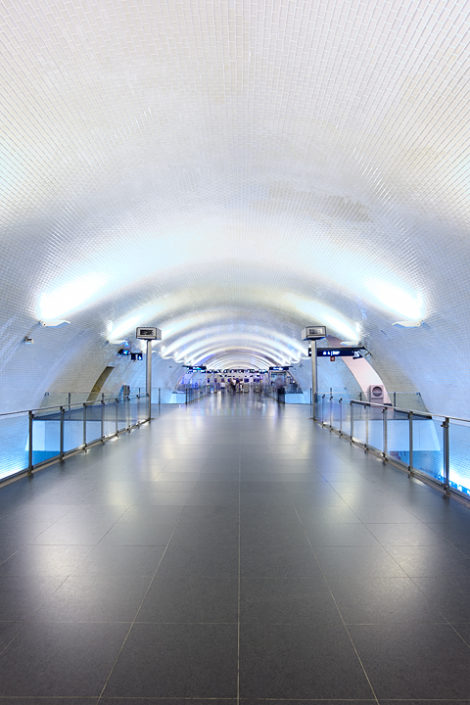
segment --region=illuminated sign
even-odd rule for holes
[[[302,336],[303,340],[317,340],[326,337],[326,326],[309,326],[303,329]]]
[[[361,357],[360,351],[366,349],[362,347],[343,347],[341,348],[317,348],[317,357],[350,357],[357,358]]]
[[[290,367],[286,366],[271,366],[273,367],[269,367],[269,371],[288,371]]]
[[[162,340],[162,333],[160,329],[156,327],[137,327],[136,330],[136,338],[146,340]]]

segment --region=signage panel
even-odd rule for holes
[[[317,348],[317,357],[360,357],[360,351],[366,349],[362,347],[342,347],[340,348]]]
[[[309,326],[303,329],[302,336],[303,340],[317,340],[326,337],[326,327],[321,325],[317,326]]]
[[[136,338],[146,340],[162,340],[162,333],[160,329],[156,327],[151,327],[148,326],[144,327],[136,327]]]

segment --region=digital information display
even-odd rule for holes
[[[136,327],[136,338],[146,340],[162,340],[162,333],[160,329],[156,327]]]
[[[309,326],[305,328],[304,327],[302,336],[303,340],[317,340],[326,337],[326,326]]]

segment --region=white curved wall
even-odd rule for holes
[[[420,391],[427,406],[438,412],[470,416],[468,358],[470,353],[469,300],[469,128],[468,73],[469,5],[459,0],[395,0],[380,2],[249,0],[230,2],[133,3],[52,0],[47,3],[21,1],[0,8],[2,29],[0,92],[0,246],[1,250],[0,401],[2,410],[37,405],[46,391],[66,385],[77,391],[90,388],[106,364],[116,364],[116,342],[131,336],[136,325],[154,323],[163,329],[164,339],[159,349],[165,360],[219,361],[226,367],[301,360],[300,331],[305,324],[324,323],[335,338],[361,340],[371,352],[373,364],[390,391]],[[128,370],[121,361],[108,384],[128,383]],[[71,325],[39,330],[38,319],[68,319]],[[425,322],[415,329],[392,326],[396,321]],[[24,335],[32,335],[35,345],[23,345]]]

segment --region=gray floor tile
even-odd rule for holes
[[[170,539],[175,527],[175,522],[169,522],[162,519],[142,517],[143,518],[125,518],[115,523],[113,527],[102,537],[101,544],[106,545],[129,546],[146,546],[165,547]]]
[[[339,625],[341,620],[337,609],[326,584],[323,580],[304,578],[242,578],[241,583],[240,608],[240,618],[242,623],[279,624],[302,624]]]
[[[470,648],[470,622],[462,623],[457,623],[452,624],[454,628]]]
[[[129,627],[125,624],[82,624],[44,623],[38,624],[28,623],[0,658],[0,696],[39,696],[49,697],[58,696],[98,696],[101,690]]]
[[[308,528],[311,523],[316,524],[320,522],[337,524],[350,523],[359,523],[363,520],[344,502],[340,500],[325,504],[324,502],[313,502],[306,498],[305,500],[296,502],[296,508],[303,524]]]
[[[87,555],[92,548],[88,546],[46,545],[22,546],[18,551],[0,566],[0,576],[50,576],[68,576],[76,567]]]
[[[69,545],[96,545],[107,533],[112,527],[116,520],[110,517],[106,517],[102,518],[98,516],[91,517],[87,514],[86,521],[84,516],[77,515],[72,518],[65,517],[59,520],[50,527],[29,542],[36,544]]]
[[[293,698],[286,699],[274,698],[269,700],[258,698],[240,698],[240,705],[269,705],[295,705],[377,705],[377,701],[375,698],[365,699],[351,699],[347,698],[333,699],[291,699]],[[402,705],[398,703],[397,705]]]
[[[341,627],[302,625],[290,625],[244,624],[241,629],[240,672],[240,694],[242,698],[278,698],[287,699],[369,698],[371,691],[345,630]]]
[[[468,596],[470,593],[470,576],[466,575],[447,575],[446,573],[430,577],[421,577],[413,578],[413,583],[418,587],[435,610],[439,610],[445,618],[451,622],[470,622],[470,603]]]
[[[0,705],[98,705],[98,697],[94,696],[87,698],[66,698],[66,700],[62,697],[56,698],[48,696],[34,696],[33,698],[29,697],[4,697],[0,696]]]
[[[21,625],[21,622],[7,621],[0,621],[0,655],[4,650],[10,643],[16,635]]]
[[[313,546],[365,546],[378,544],[377,538],[369,531],[367,527],[360,523],[343,523],[328,521],[323,522],[319,521],[311,521],[306,525],[305,532]]]
[[[114,669],[105,692],[106,696],[168,697],[223,698],[236,698],[237,648],[237,629],[235,625],[176,625],[138,624],[133,626],[129,637]]]
[[[68,577],[57,591],[45,601],[38,611],[34,613],[34,620],[51,621],[100,622],[131,622],[136,615],[151,580],[151,576],[133,575],[117,575],[109,574],[105,576],[98,575],[74,576]]]
[[[449,699],[426,699],[414,700],[402,699],[398,700],[394,699],[393,700],[387,699],[380,699],[379,705],[470,705],[470,699],[459,699],[447,700]]]
[[[410,523],[412,524],[400,523],[391,524],[383,523],[377,524],[366,524],[367,528],[376,538],[382,545],[421,546],[434,546],[438,544],[445,545],[449,545],[446,539],[428,526],[424,524]]]
[[[168,699],[162,698],[129,698],[123,697],[115,698],[102,697],[99,702],[99,705],[207,705],[234,705],[238,705],[236,699],[225,698],[223,699],[212,699],[209,701],[205,699],[177,698],[172,698]],[[354,705],[363,705],[360,703],[358,704],[354,703]],[[2,703],[0,699],[0,705],[2,705]]]
[[[225,578],[208,578],[196,575],[176,576],[169,574],[157,574],[138,614],[137,621],[145,622],[206,623],[236,623],[238,619],[238,582],[236,576]]]
[[[207,577],[229,577],[238,575],[238,555],[237,546],[234,541],[230,548],[225,545],[220,546],[204,545],[199,544],[192,546],[183,545],[172,542],[169,547],[162,561],[159,571],[166,574],[172,574],[176,576],[184,576],[197,575]]]
[[[357,578],[351,577],[346,581],[342,579],[329,579],[329,585],[345,622],[349,624],[370,624],[423,622],[432,623],[446,621],[437,604],[427,599],[411,579],[400,577],[379,578],[375,577]]]
[[[161,547],[150,546],[116,545],[99,543],[99,545],[91,549],[87,554],[70,572],[74,576],[97,575],[107,576],[144,575],[152,576],[157,569],[165,549]]]
[[[209,523],[220,522],[224,525],[234,524],[238,526],[238,517],[239,515],[238,508],[230,508],[219,506],[210,506],[206,507],[198,506],[184,506],[181,513],[180,524],[183,525],[196,521]],[[213,528],[216,528],[215,523]]]
[[[320,579],[321,575],[319,566],[308,545],[298,545],[286,543],[266,545],[262,543],[250,543],[241,545],[240,560],[240,571],[242,577],[277,578],[310,577]]]
[[[372,498],[367,504],[361,503],[350,502],[350,508],[359,519],[365,523],[416,523],[421,524],[420,519],[411,512],[404,509],[398,504],[386,504],[382,506]]]
[[[223,550],[233,550],[238,551],[238,537],[239,531],[238,522],[227,520],[217,520],[203,519],[203,520],[181,523],[175,530],[172,537],[171,546],[177,545],[189,547],[204,546],[210,546],[215,550],[219,547]]]
[[[470,577],[470,558],[466,558],[464,554],[456,548],[451,546],[435,545],[430,546],[388,546],[387,549],[394,559],[406,573],[410,577],[429,577],[447,575],[466,576]]]
[[[405,572],[381,545],[371,546],[345,546],[315,547],[315,554],[322,569],[328,578],[340,578],[365,577],[369,578],[386,577],[407,577]]]
[[[47,601],[52,599],[64,580],[64,576],[51,577],[47,576],[32,576],[28,580],[26,576],[6,575],[0,577],[0,621],[15,621],[29,618]]]
[[[385,625],[351,626],[350,630],[357,649],[374,688],[379,698],[415,699],[452,698],[467,698],[470,692],[470,649],[459,637],[449,625],[441,624]]]

